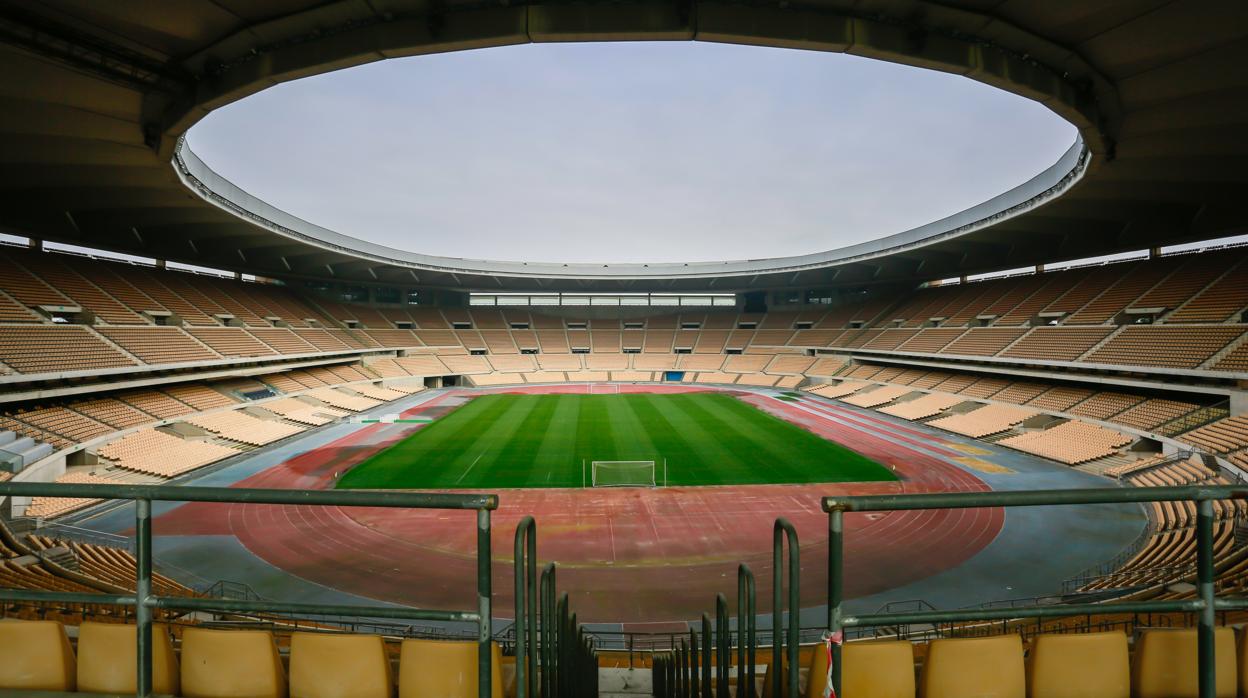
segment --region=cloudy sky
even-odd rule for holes
[[[191,147],[220,174],[282,209],[337,231],[401,249],[455,257],[564,262],[698,261],[801,254],[839,247],[910,228],[968,207],[1021,183],[1054,162],[1074,139],[1074,129],[1039,105],[967,79],[843,55],[699,43],[665,43],[528,45],[387,61],[280,85],[214,112],[190,132]]]

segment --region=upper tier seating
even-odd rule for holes
[[[1235,326],[1131,326],[1124,329],[1086,357],[1086,361],[1093,363],[1124,364],[1143,366],[1164,366],[1180,368],[1195,368],[1206,361],[1229,343],[1243,335],[1243,328]]]
[[[20,373],[67,372],[133,366],[136,362],[109,345],[82,326],[0,326],[0,362]]]
[[[257,339],[242,328],[232,327],[218,327],[216,328],[188,328],[187,332],[195,338],[215,351],[225,357],[246,357],[269,356],[277,354],[272,348]]]
[[[1032,330],[1012,346],[1001,353],[1003,357],[1050,361],[1074,361],[1097,345],[1113,332],[1115,328],[1099,327],[1040,327]]]
[[[99,332],[105,337],[146,363],[156,364],[219,360],[222,356],[179,328],[173,327],[154,327],[150,328],[99,328]]]

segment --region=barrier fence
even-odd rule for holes
[[[1248,598],[1217,597],[1214,584],[1213,501],[1248,498],[1248,485],[1197,486],[825,497],[821,504],[828,517],[827,635],[832,638],[847,630],[909,625],[929,625],[1125,614],[1196,613],[1199,697],[1215,697],[1214,631],[1218,612],[1248,610]],[[350,491],[312,491],[124,485],[103,485],[0,482],[0,495],[77,497],[135,501],[136,594],[79,593],[0,589],[0,601],[121,605],[134,608],[138,627],[138,696],[151,695],[151,619],[155,609],[236,613],[361,616],[395,619],[477,623],[479,696],[491,696],[491,591],[490,512],[498,507],[498,496]],[[1195,502],[1197,597],[1185,600],[1106,601],[1098,603],[995,605],[953,610],[895,604],[870,614],[848,614],[844,607],[845,517],[846,513],[974,508],[1146,503],[1151,502]],[[257,599],[164,597],[152,594],[151,503],[155,501],[476,510],[477,514],[477,610],[449,611],[384,606],[287,603]],[[517,525],[515,545],[517,696],[591,696],[597,693],[595,639],[577,623],[566,593],[557,595],[555,563],[548,563],[537,577],[537,524],[528,516]],[[672,651],[654,656],[655,696],[690,697],[728,696],[733,642],[727,599],[720,593],[715,598],[715,621],[703,613],[700,638],[693,627]],[[799,670],[800,614],[800,548],[796,529],[782,517],[773,526],[772,680],[797,695]],[[754,576],[743,564],[738,569],[736,639],[739,696],[754,696],[757,646]],[[841,686],[840,644],[833,643],[831,681],[839,695]]]
[[[828,514],[829,548],[827,627],[831,634],[847,629],[909,624],[931,624],[1003,620],[1056,618],[1088,614],[1197,612],[1199,698],[1215,698],[1214,631],[1217,611],[1248,610],[1248,599],[1217,598],[1214,587],[1213,500],[1248,499],[1248,485],[1143,488],[1055,490],[835,497],[824,497],[822,507]],[[843,594],[845,513],[918,510],[1161,502],[1196,502],[1197,598],[1186,600],[1116,601],[1045,606],[954,610],[919,610],[910,612],[851,615],[845,612]],[[841,687],[840,646],[833,644],[832,684],[838,695]]]
[[[110,485],[1,482],[0,496],[43,496],[135,501],[135,525],[136,593],[130,594],[80,593],[0,589],[0,600],[19,602],[55,602],[116,605],[135,608],[137,647],[137,697],[151,696],[152,679],[152,649],[151,632],[154,609],[227,613],[281,613],[304,616],[330,615],[447,622],[469,622],[478,625],[478,695],[487,698],[492,695],[491,545],[491,512],[499,506],[496,494],[441,494],[365,491],[316,491],[146,485]],[[476,510],[477,609],[453,611],[410,608],[390,605],[289,603],[268,600],[158,596],[152,593],[152,551],[151,502],[185,502],[467,510]]]

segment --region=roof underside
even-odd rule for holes
[[[160,5],[64,0],[31,3],[0,0],[0,196],[0,228],[13,234],[267,276],[490,290],[661,291],[832,286],[939,278],[1245,233],[1244,182],[1248,175],[1248,4],[1237,0],[914,0],[822,0],[751,5],[723,2],[507,4],[392,0],[188,0]],[[180,135],[210,110],[283,81],[390,57],[529,42],[656,39],[722,41],[849,53],[958,73],[1041,101],[1077,126],[1087,150],[1077,173],[1061,181],[1062,194],[945,233],[874,245],[871,250],[721,265],[500,266],[393,251],[330,233],[312,236],[250,216],[260,203],[216,200],[188,186],[187,171],[171,164]]]

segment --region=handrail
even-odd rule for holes
[[[1123,488],[850,496],[823,497],[822,507],[829,516],[828,601],[828,631],[834,635],[847,628],[924,623],[1054,618],[1075,615],[1117,613],[1198,612],[1198,669],[1200,698],[1215,698],[1214,634],[1217,610],[1248,610],[1248,599],[1218,599],[1214,587],[1213,500],[1248,499],[1248,485],[1200,485],[1183,487]],[[1055,506],[1085,504],[1139,503],[1158,501],[1196,501],[1197,577],[1197,598],[1188,600],[1117,601],[1011,608],[984,608],[945,611],[922,610],[905,613],[846,614],[843,609],[844,515],[849,512],[865,512],[1023,506]],[[834,643],[833,668],[833,689],[839,693],[841,687],[840,654]]]
[[[21,482],[0,482],[0,496],[76,497],[109,500],[134,500],[136,577],[134,594],[80,593],[0,589],[0,600],[116,605],[134,607],[136,619],[137,697],[144,698],[152,694],[152,620],[155,609],[236,613],[268,612],[307,615],[315,614],[476,623],[478,644],[478,695],[483,698],[491,697],[492,663],[490,512],[499,506],[496,494],[435,494],[389,491],[321,491],[146,485],[107,485]],[[244,599],[223,599],[160,596],[152,593],[152,547],[151,504],[155,501],[235,503],[473,510],[477,511],[477,606],[476,610],[446,611],[386,605],[299,603]]]
[[[536,543],[537,539],[536,523],[532,516],[525,516],[516,527],[514,553],[515,602],[515,621],[513,627],[515,633],[517,698],[531,698],[538,695],[537,690],[537,630],[538,626],[537,605]]]
[[[773,695],[797,696],[799,687],[800,603],[800,555],[797,531],[786,518],[776,518],[773,528],[773,613],[772,630],[773,634],[772,655]],[[787,642],[781,632],[783,616],[783,555],[786,538],[788,543],[789,565],[788,612]],[[782,667],[786,669],[787,693],[781,693],[779,672]],[[787,667],[781,662],[783,650],[789,654]]]
[[[756,627],[756,592],[754,575],[747,565],[741,563],[738,567],[738,598],[737,619],[738,641],[738,695],[742,698],[754,698],[756,691],[756,670],[755,666],[757,642]]]

